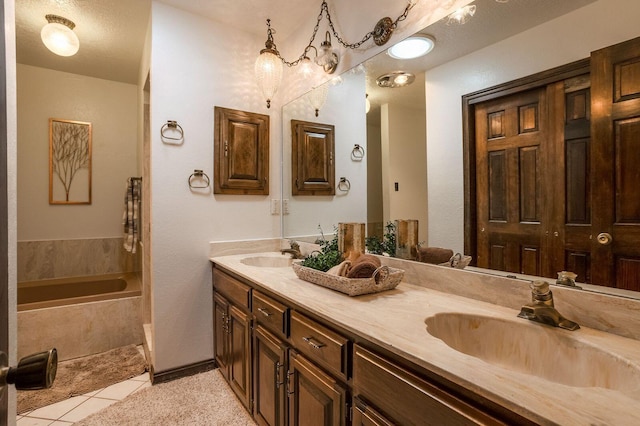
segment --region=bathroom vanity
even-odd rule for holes
[[[394,290],[354,298],[298,279],[279,252],[211,257],[213,265],[215,360],[235,393],[260,425],[352,424],[357,425],[422,424],[444,425],[503,424],[640,424],[640,341],[584,327],[576,331],[563,330],[517,318],[518,310],[431,288],[441,268],[420,264],[434,275],[416,283],[412,273]],[[569,362],[561,362],[553,356],[567,358]],[[480,338],[475,344],[464,344]]]

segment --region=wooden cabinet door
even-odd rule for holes
[[[262,426],[284,426],[286,422],[286,376],[287,346],[279,339],[259,325],[254,329],[253,338],[253,393],[254,397],[253,416],[257,423]]]
[[[477,266],[487,268],[532,275],[542,275],[542,254],[548,249],[545,234],[545,212],[550,194],[542,190],[547,187],[544,161],[550,140],[548,133],[546,92],[543,88],[482,103],[476,107],[476,160],[478,240]]]
[[[219,107],[215,107],[214,168],[214,194],[234,194],[269,195],[269,116]]]
[[[333,125],[315,123],[296,120],[291,120],[292,140],[292,195],[335,195],[335,164],[334,160],[335,152],[335,129]]]
[[[592,213],[593,233],[592,239],[593,283],[631,290],[640,291],[640,98],[640,37],[593,53],[591,58],[592,104],[592,139],[593,147],[591,164],[593,176],[593,209]]]
[[[346,390],[335,380],[301,355],[291,349],[289,360],[288,384],[289,398],[289,425],[296,426],[315,426],[346,425]]]
[[[228,366],[227,362],[228,344],[228,326],[227,319],[229,305],[226,299],[218,293],[214,293],[214,356],[216,363],[224,377],[228,380]]]
[[[251,320],[250,316],[241,310],[230,304],[228,316],[228,330],[229,334],[227,359],[228,361],[228,380],[231,387],[245,407],[251,412]]]

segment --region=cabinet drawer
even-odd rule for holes
[[[252,297],[252,311],[258,322],[271,331],[286,338],[288,330],[288,315],[289,309],[283,304],[255,290],[254,289]]]
[[[454,426],[465,425],[503,425],[504,423],[489,415],[431,383],[424,380],[395,364],[355,344],[353,366],[353,383],[356,396],[369,402],[400,424],[441,425],[445,424]]]
[[[313,320],[297,312],[291,311],[290,340],[294,347],[314,361],[338,375],[346,380],[348,376],[348,357],[349,343],[346,338],[327,328]]]
[[[216,269],[213,269],[213,281],[215,290],[222,294],[236,305],[244,308],[248,311],[250,308],[250,301],[251,287],[241,282],[227,274]]]

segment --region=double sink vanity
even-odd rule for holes
[[[396,289],[375,294],[350,297],[299,279],[290,266],[292,260],[277,251],[247,254],[213,255],[215,360],[236,394],[260,425],[354,424],[359,425],[416,424],[432,425],[499,424],[620,425],[640,424],[640,381],[639,301],[614,296],[591,294],[576,296],[579,290],[552,287],[557,309],[581,327],[573,332],[517,317],[521,306],[531,302],[531,292],[523,281],[382,257],[382,263],[405,270],[405,278]]]

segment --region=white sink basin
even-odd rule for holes
[[[291,267],[293,260],[290,256],[283,256],[254,256],[241,259],[240,262],[244,264],[249,266],[262,267]]]
[[[428,333],[441,340],[455,350],[500,367],[540,377],[553,382],[576,387],[598,387],[625,392],[640,390],[640,366],[607,351],[574,338],[570,333],[579,333],[580,331],[571,332],[529,322],[525,320],[510,320],[460,313],[441,313],[425,319]]]

